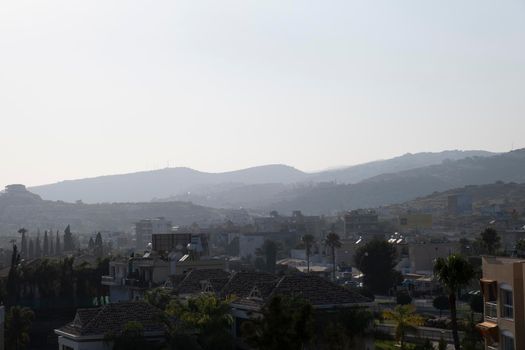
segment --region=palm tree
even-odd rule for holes
[[[213,349],[224,350],[233,348],[233,340],[231,332],[231,328],[234,322],[233,318],[230,312],[230,303],[234,300],[228,298],[224,300],[218,298],[214,295],[210,294],[202,294],[198,296],[191,298],[185,303],[176,299],[171,301],[166,308],[166,315],[170,318],[167,322],[173,348],[185,348],[176,344],[181,341],[198,345],[198,349]],[[178,320],[173,324],[173,319]]]
[[[406,332],[411,330],[415,331],[417,326],[423,325],[423,318],[415,313],[415,307],[409,304],[407,305],[400,305],[396,306],[394,310],[385,310],[383,313],[383,318],[394,321],[396,324],[395,334],[396,340],[400,342],[401,349],[404,349],[404,344]]]
[[[313,235],[309,234],[305,234],[302,238],[302,240],[305,246],[306,257],[307,261],[307,271],[309,274],[310,270],[310,260],[311,250],[312,246],[315,241],[315,237]]]
[[[460,350],[460,344],[458,332],[457,317],[456,295],[459,291],[459,289],[467,285],[474,276],[474,269],[470,263],[460,255],[453,254],[448,256],[447,258],[438,258],[435,263],[434,268],[434,274],[440,283],[444,286],[448,293],[451,318],[451,323],[455,349]]]
[[[335,257],[335,249],[341,247],[340,236],[333,232],[329,232],[331,233],[328,233],[325,239],[325,245],[331,248],[332,264],[333,268],[332,271],[332,280],[335,281],[335,272],[336,268]]]
[[[33,319],[34,321],[34,314],[32,310],[26,307],[12,306],[7,314],[6,321],[6,344],[8,349],[20,350],[25,349],[29,342],[29,333]]]

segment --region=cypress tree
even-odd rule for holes
[[[7,296],[7,301],[8,305],[14,305],[18,299],[18,265],[20,261],[20,256],[16,244],[14,244],[13,249],[11,261],[11,266],[9,271],[8,278],[6,286]]]
[[[25,228],[21,228],[18,232],[22,234],[21,241],[21,256],[26,257],[28,252],[27,251],[28,248],[27,243],[27,239],[26,234],[27,230]]]
[[[54,247],[55,249],[52,233],[51,229],[49,232],[49,256],[54,256]]]
[[[61,246],[59,234],[59,233],[58,229],[56,233],[56,238],[55,242],[56,246],[55,251],[55,255],[57,255],[57,256],[61,254]]]
[[[36,258],[40,258],[42,255],[42,250],[40,240],[39,234],[38,234],[36,239],[35,248],[35,256]]]
[[[48,256],[49,254],[49,248],[48,233],[46,229],[44,236],[43,245],[43,256]]]
[[[70,227],[70,225],[67,225],[66,229],[64,231],[64,251],[70,251],[74,250],[74,246],[73,239]]]
[[[33,239],[29,239],[28,252],[28,257],[30,258],[34,258],[35,256],[34,244]]]

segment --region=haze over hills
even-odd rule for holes
[[[72,202],[79,200],[89,203],[116,202],[143,202],[161,198],[172,200],[188,200],[216,207],[262,206],[266,203],[282,199],[277,195],[286,190],[292,190],[300,184],[308,184],[331,181],[346,184],[356,183],[365,179],[382,174],[403,171],[435,164],[439,164],[445,160],[454,160],[477,156],[489,156],[494,154],[486,151],[445,151],[437,153],[424,153],[408,154],[390,159],[371,162],[339,169],[311,173],[307,173],[286,165],[268,165],[221,173],[208,173],[186,168],[169,168],[157,170],[66,181],[53,184],[31,187],[30,191],[38,194],[45,199]]]
[[[207,208],[189,203],[178,202],[156,203],[111,203],[98,204],[68,203],[60,201],[43,200],[38,196],[26,191],[26,193],[0,194],[0,234],[15,234],[20,227],[24,227],[34,232],[38,229],[57,230],[62,231],[69,223],[76,232],[94,232],[103,230],[129,231],[134,223],[144,218],[163,216],[172,221],[174,225],[190,225],[196,221],[203,225],[218,224],[228,220],[239,223],[249,222],[249,215],[244,211],[239,210]]]
[[[403,202],[438,191],[444,191],[469,185],[480,185],[493,183],[499,181],[525,183],[525,149],[518,150],[489,157],[474,157],[453,161],[446,161],[441,164],[418,168],[390,174],[379,175],[355,184],[348,185],[328,184],[295,189],[287,192],[279,202],[269,204],[265,209],[271,208],[284,212],[299,209],[307,213],[326,213],[343,210],[367,207],[375,207]]]
[[[88,232],[102,229],[117,230],[128,229],[133,222],[145,217],[165,216],[178,225],[188,225],[194,222],[204,224],[219,223],[229,219],[235,222],[250,222],[248,211],[236,209],[242,207],[251,209],[255,212],[264,213],[275,209],[284,214],[300,209],[306,214],[328,214],[355,208],[375,207],[408,201],[440,191],[478,185],[488,188],[497,181],[525,183],[525,149],[491,156],[472,157],[456,160],[447,160],[438,164],[392,173],[378,175],[354,184],[343,184],[332,182],[314,182],[309,180],[311,176],[287,166],[272,166],[264,168],[261,176],[261,168],[249,169],[244,172],[257,172],[258,181],[265,181],[278,170],[284,179],[289,178],[289,183],[254,183],[246,185],[241,183],[220,183],[203,185],[201,194],[193,193],[177,196],[166,202],[91,204],[44,200],[28,193],[23,196],[0,195],[0,231],[13,232],[20,226],[60,229],[70,223],[75,229]],[[521,185],[517,188],[510,186],[504,194],[487,191],[487,197],[509,197],[508,190],[518,195],[523,191]],[[110,177],[112,183],[124,182],[126,186],[119,186],[119,192],[132,184],[127,175]],[[178,174],[184,173],[213,178],[213,174],[204,174],[183,168]],[[220,176],[241,181],[246,173],[239,172],[232,177],[224,174]],[[156,171],[130,176],[135,181],[134,176],[145,175],[158,179]],[[309,178],[301,183],[293,182],[292,178]],[[96,189],[97,181],[92,179],[91,186]],[[149,194],[148,190],[134,193]]]

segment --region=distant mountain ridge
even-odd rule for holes
[[[424,153],[408,154],[390,159],[377,161],[343,168],[312,173],[306,173],[290,166],[280,164],[268,165],[221,173],[208,173],[186,168],[169,168],[157,170],[66,181],[28,188],[45,199],[72,202],[79,200],[89,203],[118,202],[143,202],[155,199],[168,198],[174,200],[187,200],[208,205],[205,199],[212,197],[217,198],[218,194],[227,200],[216,200],[212,203],[214,207],[232,207],[250,205],[255,200],[258,207],[272,201],[270,194],[277,200],[283,200],[278,194],[304,184],[312,184],[324,182],[336,182],[344,184],[356,183],[371,177],[387,173],[398,172],[440,163],[446,160],[455,160],[470,157],[486,157],[494,154],[486,151],[460,151],[455,150],[435,153]],[[238,198],[230,201],[230,195]]]
[[[418,168],[395,173],[379,175],[360,182],[356,184],[346,185],[337,184],[295,189],[290,191],[277,202],[268,204],[265,209],[275,209],[282,212],[288,212],[299,209],[311,214],[317,214],[366,207],[376,207],[403,202],[435,192],[439,192],[470,185],[484,185],[500,181],[505,182],[525,183],[525,149],[521,149],[489,157],[471,157],[454,161],[446,161],[441,164]]]

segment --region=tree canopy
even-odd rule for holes
[[[397,282],[397,275],[394,269],[397,263],[397,253],[395,247],[391,244],[384,240],[375,239],[358,248],[354,257],[354,262],[356,266],[364,275],[363,280],[364,286],[371,290],[374,294],[386,294]]]

